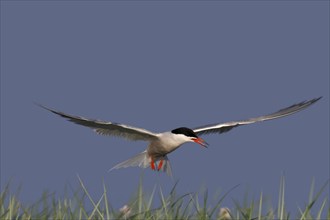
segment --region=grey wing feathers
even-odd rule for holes
[[[96,132],[99,134],[117,136],[125,138],[129,140],[140,140],[149,141],[157,136],[153,133],[147,130],[117,123],[108,122],[97,120],[88,119],[78,116],[74,116],[48,108],[39,104],[36,104],[43,108],[51,112],[69,120],[70,121],[77,124],[85,126],[91,128]]]
[[[235,121],[224,123],[220,123],[203,126],[193,129],[196,134],[199,135],[213,133],[223,133],[228,131],[237,126],[249,124],[262,121],[270,120],[286,116],[300,111],[306,108],[322,98],[323,97],[318,97],[320,98],[317,98],[306,101],[301,102],[280,110],[271,114],[270,114],[263,116],[247,119],[248,120]]]

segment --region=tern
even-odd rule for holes
[[[150,166],[152,170],[165,172],[171,176],[172,174],[171,167],[167,155],[177,149],[185,143],[190,142],[194,142],[206,148],[209,144],[199,136],[202,135],[216,133],[220,134],[229,131],[234,128],[242,125],[246,125],[258,122],[275,119],[293,114],[307,108],[323,97],[319,97],[310,100],[301,102],[282,109],[274,113],[258,117],[251,118],[246,120],[242,120],[211,124],[194,128],[180,127],[167,132],[157,133],[152,132],[145,129],[123,124],[98,120],[87,119],[79,116],[75,116],[51,109],[42,105],[38,104],[41,107],[64,118],[65,118],[74,123],[91,128],[98,134],[122,137],[132,141],[145,141],[149,143],[146,150],[135,156],[114,166],[110,170],[137,166],[143,168],[147,168]]]

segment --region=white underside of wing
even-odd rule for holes
[[[116,136],[126,138],[126,139],[135,141],[138,140],[151,141],[157,138],[157,134],[156,134],[145,129],[135,127],[127,125],[116,123],[90,119],[82,118],[84,117],[70,115],[62,112],[56,111],[41,105],[39,105],[39,106],[60,116],[65,118],[74,123],[91,128],[92,129],[99,134],[106,135]]]
[[[292,105],[286,108],[280,110],[271,114],[270,114],[263,116],[252,118],[245,120],[228,122],[224,123],[213,124],[195,128],[195,129],[192,130],[198,135],[206,134],[211,133],[221,133],[226,132],[237,126],[250,124],[263,121],[270,120],[290,115],[300,111],[308,107],[320,99],[322,97],[320,97],[311,100]]]
[[[139,140],[150,141],[155,138],[157,138],[156,134],[144,129],[130,126],[127,125],[114,123],[114,124],[109,125],[105,128],[95,128],[94,131],[99,134],[104,135],[116,136],[125,138],[126,139],[136,141],[134,140]]]

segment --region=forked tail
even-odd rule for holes
[[[144,151],[131,158],[116,165],[112,168],[109,171],[109,172],[115,169],[125,168],[130,167],[135,167],[148,168],[152,162],[153,164],[154,162],[153,168],[157,168],[153,170],[166,172],[169,176],[172,176],[172,173],[170,163],[167,156],[157,159],[154,161],[152,161],[147,152],[148,151]]]

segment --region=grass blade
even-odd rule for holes
[[[258,220],[261,220],[262,208],[262,202],[263,198],[262,195],[263,197],[262,193],[262,191],[260,195],[259,205],[258,216]]]
[[[98,207],[93,200],[86,188],[79,176],[78,174],[77,176],[78,178],[81,186],[83,190],[92,204],[96,212],[103,218],[103,216]]]

